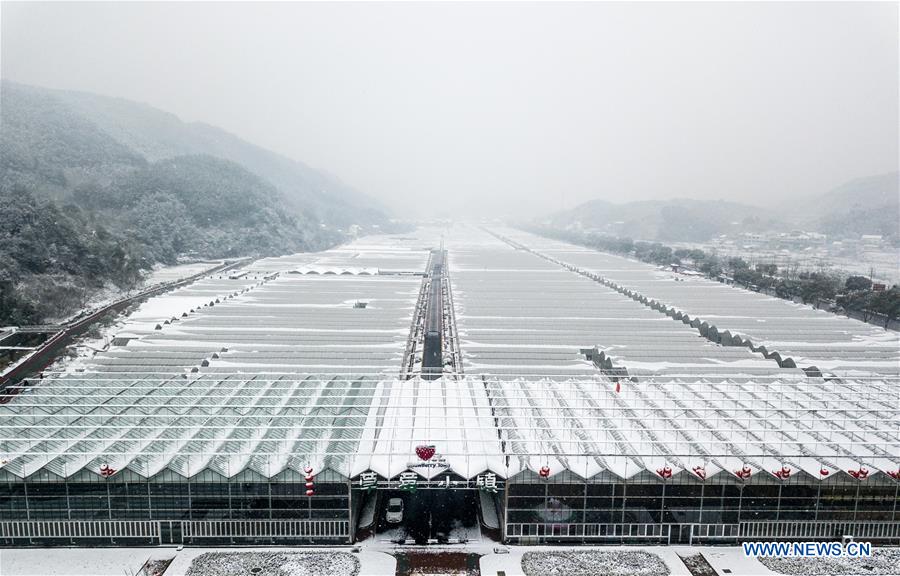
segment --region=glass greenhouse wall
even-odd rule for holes
[[[96,481],[42,479],[0,482],[0,521],[0,545],[29,544],[164,544],[168,543],[209,544],[345,544],[351,540],[351,496],[348,483],[326,473],[315,479],[313,496],[307,496],[306,482],[218,480],[189,481],[168,475],[149,480],[127,475]]]
[[[684,474],[665,482],[648,472],[624,481],[609,477],[586,481],[574,477],[544,480],[531,475],[508,483],[505,499],[506,538],[510,543],[595,542],[727,543],[752,538],[839,539],[846,535],[890,542],[900,541],[900,484],[882,474],[862,481],[837,476],[821,481],[802,473],[783,482],[763,476],[742,481],[721,475],[703,483]]]

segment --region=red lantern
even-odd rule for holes
[[[695,474],[702,480],[706,480],[706,472],[704,467],[700,465],[696,466],[692,469]]]
[[[829,475],[830,474],[829,470],[823,467],[821,467],[819,472],[821,476],[823,476],[824,477]]]
[[[848,473],[853,477],[859,480],[863,480],[867,478],[869,471],[863,467],[860,467],[859,470],[848,470]]]
[[[104,478],[108,478],[115,474],[116,470],[110,467],[105,463],[100,466],[100,473]]]
[[[657,469],[657,473],[664,479],[670,479],[672,476],[672,472],[671,468],[667,465],[661,469]]]
[[[314,491],[313,468],[308,466],[304,469],[305,473],[305,479],[306,495],[309,497],[313,496],[315,492]]]
[[[749,466],[744,465],[741,470],[735,471],[735,475],[739,478],[745,480],[751,478],[752,472]]]
[[[900,480],[900,469],[896,470],[898,471],[890,471],[889,470],[888,475],[895,480]]]
[[[781,469],[774,472],[774,475],[778,478],[783,480],[789,478],[791,474],[791,470],[788,466],[783,465]]]
[[[543,466],[539,471],[539,475],[544,478],[548,478],[550,474],[550,470],[549,466]]]

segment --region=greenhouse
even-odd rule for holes
[[[897,376],[883,367],[892,335],[874,335],[862,324],[847,338],[845,321],[820,321],[802,351],[767,328],[747,334],[807,359],[835,348],[849,370],[811,371],[783,366],[750,346],[727,346],[702,336],[689,325],[595,277],[576,256],[517,231],[454,227],[400,236],[368,237],[329,252],[259,260],[235,275],[211,276],[147,302],[111,333],[108,347],[4,390],[0,399],[0,544],[341,544],[357,540],[365,516],[379,516],[388,498],[403,498],[410,510],[477,520],[491,537],[511,543],[731,542],[770,538],[827,539],[847,535],[879,542],[900,542],[900,412]],[[443,372],[423,374],[422,359],[427,317],[437,318]],[[849,358],[856,343],[876,339],[886,344],[858,362]],[[426,541],[447,537],[406,528],[410,539]],[[435,260],[441,236],[448,258]]]

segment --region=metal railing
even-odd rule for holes
[[[735,543],[739,541],[776,539],[783,540],[839,540],[846,536],[861,540],[869,540],[893,542],[900,541],[900,522],[876,521],[865,522],[815,521],[782,522],[774,521],[762,521],[733,524],[627,524],[559,523],[507,523],[506,536],[523,544],[557,540],[592,542],[658,542],[667,544],[678,543],[690,544],[699,543]]]
[[[342,540],[350,538],[350,524],[348,520],[286,520],[150,521],[138,520],[70,521],[0,521],[0,542],[9,541],[17,544],[34,543],[33,541],[99,539],[111,540],[130,538],[137,538],[161,544],[173,544],[188,543],[200,539],[244,539],[287,540]]]
[[[327,539],[331,540],[350,537],[349,521],[345,520],[247,520],[181,521],[181,533],[184,540],[204,538],[252,538],[275,539]]]
[[[159,541],[160,537],[160,521],[125,520],[121,521],[36,521],[0,521],[0,540],[64,539],[92,539],[139,538],[151,539]]]

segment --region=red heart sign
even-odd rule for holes
[[[436,451],[434,445],[420,445],[415,448],[416,455],[422,460],[426,461],[431,459],[435,455]]]

